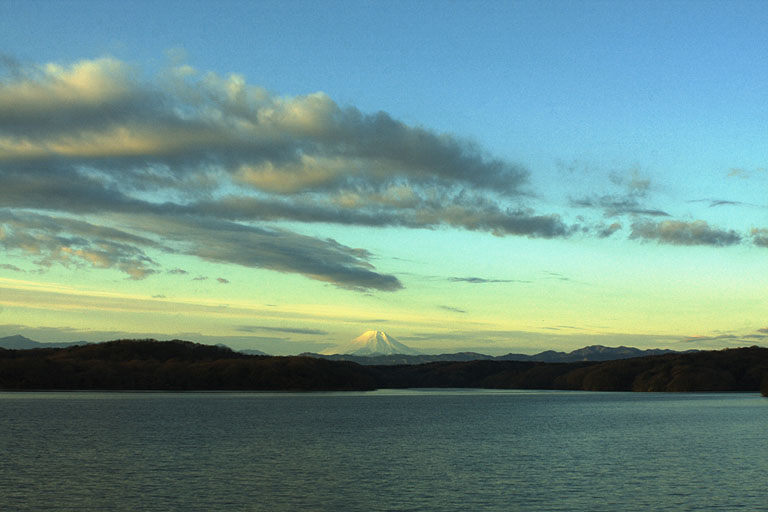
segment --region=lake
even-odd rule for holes
[[[120,393],[60,392],[0,393],[0,510],[187,511],[235,510],[252,511],[415,511],[419,510],[463,511],[768,510],[768,399],[755,394],[667,394],[459,390],[384,390],[364,393]]]

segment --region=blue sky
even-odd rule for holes
[[[52,341],[147,335],[229,343],[279,354],[322,349],[376,327],[424,351],[469,349],[495,353],[577,348],[589,344],[718,348],[760,342],[767,333],[768,237],[768,79],[766,2],[1,2],[0,7],[0,159],[2,243],[0,335],[22,333]]]

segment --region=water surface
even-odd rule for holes
[[[0,393],[0,510],[251,510],[255,511],[338,510],[520,510],[529,511],[662,510],[768,510],[764,480],[768,470],[768,400],[756,394],[664,394],[447,390],[386,390],[360,393]]]

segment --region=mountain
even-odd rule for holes
[[[411,365],[445,361],[468,361],[487,360],[541,362],[554,363],[589,362],[609,361],[666,354],[693,352],[697,351],[676,352],[668,349],[651,349],[645,350],[629,347],[609,347],[598,345],[594,345],[567,352],[548,350],[532,355],[516,353],[511,353],[500,356],[493,356],[471,352],[431,355],[422,354],[416,355],[405,353],[358,353],[353,351],[341,350],[345,347],[325,351],[321,354],[307,353],[301,354],[310,357],[321,357],[334,360],[345,361],[350,361],[365,365]]]
[[[673,353],[677,351],[666,349],[653,349],[643,350],[635,348],[622,346],[618,347],[608,347],[600,345],[592,345],[569,352],[562,352],[549,350],[534,355],[514,354],[509,354],[495,358],[501,360],[531,361],[542,362],[568,362],[591,361],[607,361]]]
[[[381,365],[385,366],[396,365],[415,365],[436,362],[448,361],[453,362],[463,362],[481,360],[489,360],[496,359],[492,356],[473,352],[466,352],[446,354],[430,355],[425,354],[415,355],[402,354],[380,355],[371,355],[365,356],[350,354],[336,354],[326,355],[307,352],[299,355],[310,357],[317,357],[337,361],[348,361],[357,363],[363,365]]]
[[[88,343],[86,342],[56,343],[42,343],[32,340],[21,335],[14,335],[0,338],[0,348],[12,350],[22,350],[42,348],[62,348],[77,345],[82,345]]]
[[[348,344],[325,350],[321,353],[322,355],[347,354],[357,356],[409,355],[416,356],[419,352],[401,343],[393,337],[382,331],[374,330],[370,330],[365,332],[353,340]]]
[[[237,351],[243,354],[250,355],[266,356],[270,354],[268,354],[262,351],[254,349],[244,349]]]

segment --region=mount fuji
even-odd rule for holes
[[[419,355],[419,352],[401,343],[393,337],[382,331],[374,330],[370,330],[365,332],[347,344],[325,350],[320,354],[327,355],[342,354],[360,356],[401,355]]]

